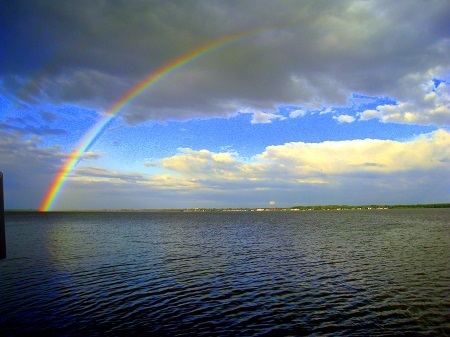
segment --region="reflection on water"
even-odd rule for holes
[[[450,335],[449,302],[450,274],[450,210],[419,210],[414,210],[214,213],[7,213],[8,259],[0,262],[0,284],[2,295],[0,310],[0,329],[5,336],[23,335],[39,332],[45,335],[93,336],[98,335],[216,336],[311,335]]]

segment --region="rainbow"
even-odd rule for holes
[[[61,169],[57,174],[45,195],[43,200],[39,208],[40,211],[48,211],[52,209],[55,202],[62,191],[64,183],[72,170],[82,157],[85,152],[93,143],[117,114],[128,104],[135,98],[142,93],[155,85],[160,81],[172,74],[184,66],[200,58],[257,34],[259,32],[253,29],[252,31],[230,35],[208,43],[190,51],[167,63],[150,74],[113,104],[103,117],[86,133],[69,156]]]

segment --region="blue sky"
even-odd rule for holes
[[[38,1],[25,5],[19,2],[5,3],[0,35],[3,60],[0,66],[0,169],[4,175],[6,209],[37,209],[55,177],[79,141],[115,102],[147,76],[163,65],[195,48],[228,35],[257,29],[260,33],[189,63],[131,101],[96,139],[71,173],[54,205],[53,209],[118,209],[208,207],[255,207],[327,204],[384,204],[448,202],[450,198],[450,59],[450,33],[447,22],[450,6],[447,1],[415,2],[406,1],[282,2],[201,1],[125,2],[81,1],[76,3],[64,1]]]

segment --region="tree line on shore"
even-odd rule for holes
[[[364,205],[360,206],[346,205],[333,205],[297,206],[292,207],[291,209],[310,210],[338,210],[361,209],[391,209],[414,208],[450,208],[450,203],[439,203],[437,204],[410,204],[388,205]]]

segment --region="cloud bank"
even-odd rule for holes
[[[361,112],[361,119],[378,118],[386,122],[449,125],[448,89],[450,36],[448,22],[450,7],[446,1],[421,2],[399,1],[333,1],[261,1],[257,3],[237,1],[179,1],[145,2],[137,0],[119,2],[58,0],[58,1],[9,2],[4,6],[5,18],[2,22],[1,48],[5,51],[0,68],[0,88],[7,96],[18,102],[35,103],[43,100],[57,104],[74,104],[104,111],[146,76],[171,60],[209,42],[230,34],[255,30],[260,33],[197,61],[165,79],[127,106],[122,115],[130,125],[153,120],[223,117],[232,115],[247,108],[260,112],[254,115],[254,123],[266,123],[271,121],[280,104],[300,106],[306,109],[320,109],[337,105],[345,105],[353,93],[372,96],[390,96],[399,102],[393,106],[383,106]],[[445,80],[432,90],[428,87],[434,79]]]
[[[134,200],[136,208],[156,208],[168,197],[175,207],[256,207],[267,204],[267,200],[276,200],[280,207],[296,204],[321,204],[344,203],[352,204],[391,203],[434,203],[443,196],[450,197],[450,179],[447,172],[450,167],[450,133],[443,129],[405,142],[371,139],[344,141],[327,141],[319,143],[295,142],[277,146],[270,146],[250,161],[244,161],[236,154],[226,152],[216,153],[206,150],[179,149],[179,154],[146,164],[149,168],[160,167],[167,173],[154,175],[112,171],[93,167],[77,168],[70,180],[72,190],[90,189],[83,198],[94,198],[101,191],[107,200],[113,199],[115,194]],[[72,195],[61,198],[61,205],[75,205],[82,203]]]

